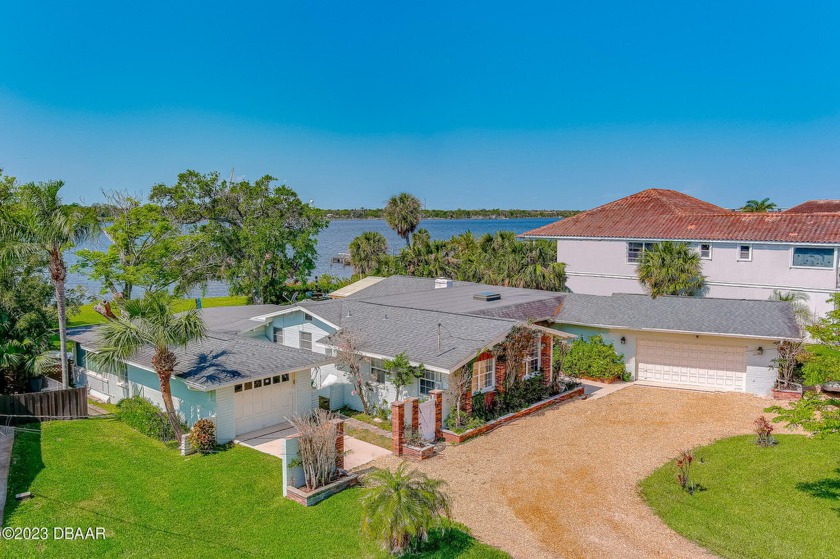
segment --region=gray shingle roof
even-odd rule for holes
[[[753,300],[675,297],[660,297],[653,299],[646,295],[634,294],[616,294],[609,296],[569,294],[554,320],[558,323],[563,323],[637,330],[654,330],[776,339],[793,339],[799,337],[799,330],[789,303],[765,300]]]

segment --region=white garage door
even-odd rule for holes
[[[245,433],[283,422],[293,415],[295,408],[295,388],[290,375],[286,374],[243,383],[234,387],[236,435]]]
[[[697,388],[728,391],[745,391],[746,368],[745,347],[739,347],[705,344],[641,340],[637,341],[637,368],[639,380],[670,384],[683,385],[687,388]]]

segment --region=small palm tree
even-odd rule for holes
[[[420,222],[422,214],[422,206],[420,200],[410,193],[404,192],[391,197],[388,201],[383,212],[385,220],[389,227],[395,231],[398,235],[406,241],[406,245],[410,245],[410,236],[415,230]]]
[[[769,300],[780,301],[785,301],[790,303],[795,317],[801,329],[803,330],[814,322],[814,316],[808,305],[809,297],[806,293],[798,291],[789,291],[773,290]]]
[[[21,259],[32,257],[44,258],[48,266],[50,278],[54,286],[58,315],[62,380],[64,387],[69,387],[69,370],[67,358],[66,325],[66,285],[67,268],[64,259],[64,252],[96,235],[99,230],[99,224],[95,214],[90,210],[74,205],[65,205],[62,201],[59,192],[63,185],[63,181],[50,181],[45,183],[28,183],[17,189],[17,206],[4,213],[0,237],[3,243],[3,249],[0,253],[0,260]]]
[[[765,198],[761,200],[748,200],[741,209],[741,211],[749,213],[761,213],[773,211],[777,209],[777,205],[768,198]]]
[[[640,282],[652,298],[665,295],[693,296],[701,293],[705,286],[705,279],[701,272],[701,260],[698,252],[694,251],[685,243],[663,241],[644,251],[637,268],[637,275]]]
[[[172,349],[181,346],[186,347],[188,343],[202,340],[207,332],[199,309],[194,309],[175,314],[172,298],[166,293],[149,294],[143,299],[127,300],[120,303],[119,314],[99,329],[99,350],[88,357],[92,363],[108,372],[120,373],[125,370],[125,362],[144,349],[152,349],[152,365],[159,379],[162,398],[172,428],[178,441],[184,433],[173,402],[170,381],[177,365],[177,357]]]
[[[450,518],[450,499],[443,489],[446,485],[444,481],[430,478],[417,470],[410,470],[404,461],[395,471],[377,470],[367,475],[365,483],[368,488],[362,497],[362,531],[382,542],[384,548],[393,554],[401,554],[408,550],[412,544],[427,540],[430,530],[445,526],[445,520]]]
[[[374,272],[383,258],[387,256],[387,240],[383,235],[377,232],[365,232],[352,240],[349,247],[351,262],[354,267],[355,272],[363,276]]]

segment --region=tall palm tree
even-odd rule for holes
[[[693,296],[701,293],[705,286],[705,279],[701,272],[701,262],[699,253],[693,250],[685,243],[663,241],[646,250],[641,257],[637,269],[637,275],[640,282],[652,298],[665,295]]]
[[[67,358],[66,325],[66,292],[65,285],[67,269],[64,259],[64,252],[96,235],[99,230],[99,224],[94,212],[80,206],[66,205],[62,202],[59,192],[63,185],[63,181],[51,181],[44,183],[27,183],[17,190],[15,207],[4,213],[1,233],[3,248],[0,252],[0,259],[19,259],[43,256],[47,263],[50,279],[54,286],[58,315],[62,380],[64,387],[69,387],[69,370]]]
[[[120,373],[125,370],[125,362],[144,349],[152,349],[152,365],[159,379],[161,394],[170,423],[178,441],[184,433],[173,402],[170,381],[177,365],[177,357],[173,350],[179,346],[186,347],[189,343],[202,340],[206,334],[205,324],[198,309],[177,313],[173,310],[173,299],[166,293],[148,294],[144,299],[127,300],[120,303],[117,316],[101,327],[98,332],[100,348],[88,357],[92,363],[108,372]]]
[[[388,247],[386,238],[381,234],[377,232],[364,232],[352,240],[349,246],[350,257],[356,273],[364,276],[374,272],[384,257],[387,256]]]
[[[395,231],[398,235],[406,241],[406,245],[410,245],[410,236],[415,230],[420,222],[422,214],[422,206],[420,200],[410,193],[404,192],[393,196],[388,201],[383,212],[385,220],[389,227]]]
[[[765,198],[761,200],[748,200],[741,209],[741,211],[749,213],[761,213],[773,211],[777,209],[777,205],[768,198]]]
[[[367,475],[365,483],[368,488],[362,497],[362,531],[381,541],[385,549],[395,554],[402,554],[414,543],[427,540],[430,530],[444,526],[444,518],[448,519],[450,515],[450,499],[443,489],[446,485],[444,481],[430,478],[417,470],[410,470],[406,462],[402,462],[394,472],[387,470],[377,470]]]

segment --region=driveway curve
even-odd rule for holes
[[[711,557],[707,552],[669,529],[645,504],[636,484],[683,449],[707,444],[717,439],[751,432],[753,421],[770,402],[752,395],[729,393],[707,393],[649,387],[631,386],[598,399],[571,402],[537,413],[464,444],[448,448],[442,455],[417,465],[423,472],[448,481],[455,518],[469,527],[477,538],[521,558],[682,558]],[[377,465],[393,466],[397,460],[392,456],[380,460]]]

